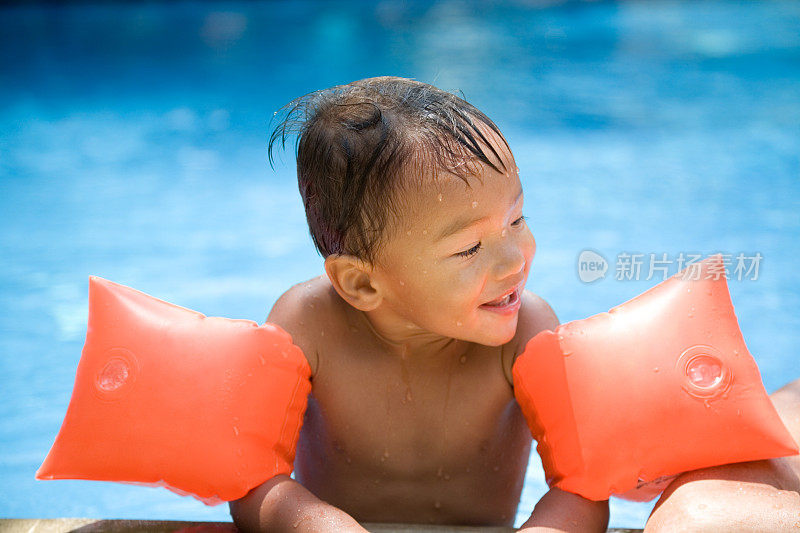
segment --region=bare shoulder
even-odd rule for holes
[[[520,352],[529,339],[545,329],[553,330],[559,325],[559,321],[555,313],[548,303],[542,297],[525,289],[522,294],[522,300],[520,309],[516,334],[514,340],[520,347]]]
[[[290,334],[294,343],[303,351],[312,369],[312,375],[316,373],[318,362],[318,340],[314,332],[320,331],[331,315],[331,309],[335,304],[335,292],[325,274],[294,285],[281,295],[273,306],[267,318],[268,322],[278,325]]]
[[[507,380],[512,383],[511,369],[516,358],[525,348],[528,341],[543,330],[553,330],[559,325],[559,321],[555,313],[548,303],[541,297],[530,291],[524,290],[522,294],[522,298],[515,336],[505,346],[503,352],[503,367]]]

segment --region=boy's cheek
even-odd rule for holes
[[[536,242],[534,237],[530,229],[527,229],[526,234],[527,232],[528,244],[530,252],[530,259],[531,259],[535,256],[536,250]]]

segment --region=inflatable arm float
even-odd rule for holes
[[[278,474],[292,473],[294,453],[310,387],[310,369],[304,355],[285,331],[274,325],[211,317],[164,302],[128,287],[92,276],[89,282],[89,318],[86,340],[78,367],[72,398],[60,431],[50,451],[36,475],[37,479],[89,479],[162,486],[182,495],[191,495],[210,506],[242,497],[253,488]]]
[[[681,273],[606,313],[565,324],[532,338],[513,366],[515,394],[537,443],[549,484],[596,501],[614,494],[637,500],[653,499],[679,472],[715,465],[796,454],[798,449],[764,391],[759,372],[741,337],[724,277],[709,278],[712,258],[702,263],[701,279],[689,280]],[[40,479],[91,479],[161,486],[211,505],[237,499],[276,474],[291,474],[297,440],[311,385],[309,363],[288,334],[276,325],[209,317],[94,276],[90,278],[88,330],[72,396],[61,430],[36,477]]]
[[[783,424],[762,385],[759,371],[742,338],[730,298],[720,256],[713,256],[695,266],[699,271],[684,271],[605,313],[560,325],[555,331],[545,330],[531,339],[513,366],[514,392],[536,441],[548,484],[593,500],[606,500],[611,494],[642,502],[656,497],[676,474],[689,470],[736,462],[750,461],[797,454],[799,449]]]

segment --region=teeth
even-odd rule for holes
[[[495,302],[492,302],[486,305],[496,306],[501,307],[499,306],[504,306],[509,304],[513,295],[513,292],[501,299]]]

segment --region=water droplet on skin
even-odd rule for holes
[[[427,270],[423,270],[422,272],[423,274],[427,274]]]
[[[408,236],[411,236],[412,232],[413,231],[409,230],[406,232]]]
[[[439,193],[437,199],[441,202],[443,197],[441,193]]]
[[[688,318],[693,318],[694,314],[693,316],[693,313],[689,312],[687,315]]]
[[[438,469],[437,474],[436,474],[438,478],[441,478],[443,474],[443,470],[441,466]]]
[[[565,356],[563,357],[568,357],[572,355],[573,352],[571,351],[564,351],[563,355]]]
[[[413,398],[412,393],[410,389],[407,389],[405,399],[406,402],[412,402],[413,400]]]
[[[739,351],[737,350],[733,350],[734,355],[737,357],[739,356]]]
[[[239,436],[239,430],[237,426],[234,426],[233,429],[235,436]]]
[[[691,293],[691,288],[687,288],[687,293]]]
[[[323,336],[324,338],[325,332],[321,330],[320,332],[320,336]]]
[[[423,230],[422,233],[423,235],[427,235],[428,231],[427,230]]]
[[[400,286],[404,286],[406,284],[402,281],[403,280],[399,281]]]
[[[501,232],[501,237],[506,237],[508,232],[506,231],[508,230],[504,229]]]
[[[313,303],[309,303],[309,308],[313,309],[315,306],[315,304]]]
[[[456,325],[460,327],[461,325],[462,327],[462,322],[458,321],[457,320]]]
[[[459,360],[459,361],[461,364],[465,364],[467,359],[466,355],[462,355]]]
[[[478,202],[477,201],[473,201],[471,205],[472,205],[472,208],[476,208],[478,204]]]
[[[653,370],[654,373],[658,373],[660,371],[659,367],[655,367]]]

